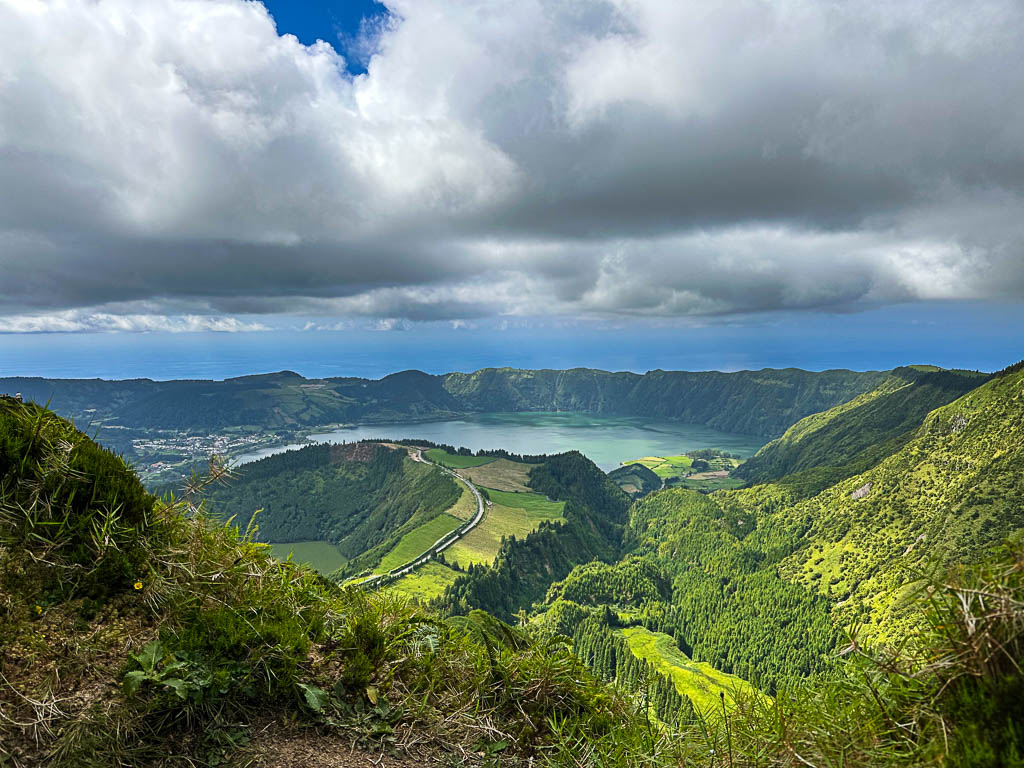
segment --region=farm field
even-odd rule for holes
[[[680,455],[676,456],[649,456],[638,459],[623,462],[623,466],[634,463],[641,464],[650,469],[663,479],[674,477],[685,476],[690,470],[693,461],[689,456]]]
[[[430,548],[436,541],[446,534],[456,529],[463,522],[449,514],[441,514],[407,533],[403,536],[395,547],[385,556],[374,570],[375,573],[383,573],[400,566],[413,560]]]
[[[648,661],[661,673],[671,677],[678,692],[690,698],[695,710],[704,713],[717,711],[721,706],[721,696],[723,692],[728,706],[734,706],[738,693],[752,693],[756,691],[751,684],[735,676],[721,672],[709,664],[702,662],[694,662],[678,648],[673,638],[666,634],[653,632],[641,627],[631,627],[618,631],[627,643],[634,656]]]
[[[428,563],[393,583],[388,588],[396,591],[412,599],[424,602],[441,596],[446,588],[453,583],[459,574],[452,569],[436,561]]]
[[[323,574],[328,574],[336,570],[346,563],[346,559],[332,543],[324,541],[301,541],[286,543],[276,543],[270,544],[272,553],[277,559],[286,560],[291,553],[293,562],[306,564]]]
[[[729,477],[705,477],[705,478],[693,476],[685,479],[673,485],[673,487],[680,487],[692,490],[711,492],[709,491],[738,489],[743,487],[747,484],[742,479]]]
[[[542,520],[561,520],[565,502],[553,502],[536,493],[515,493],[486,489],[493,503],[485,512],[485,516],[479,525],[445,551],[445,557],[450,562],[457,562],[463,569],[474,563],[491,565],[500,547],[501,539],[506,536],[524,537],[536,528]]]
[[[535,465],[512,461],[503,458],[499,458],[479,466],[464,468],[462,473],[473,482],[486,487],[503,491],[531,492],[527,485],[530,471]]]
[[[463,491],[455,505],[446,510],[446,514],[450,515],[463,521],[469,520],[477,513],[477,504],[475,495],[469,489],[461,480],[455,480]]]
[[[542,495],[534,492],[523,493],[501,491],[488,487],[487,492],[491,500],[497,505],[523,509],[529,517],[536,519],[561,519],[565,504],[565,501],[557,502],[551,501]]]
[[[442,449],[436,448],[431,448],[424,452],[424,456],[431,461],[446,467],[454,469],[460,469],[476,467],[495,461],[493,457],[485,457],[466,456],[448,453]]]

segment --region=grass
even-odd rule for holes
[[[536,527],[536,521],[530,519],[525,510],[495,504],[487,508],[484,519],[473,529],[445,551],[445,557],[450,562],[456,562],[465,569],[472,564],[491,565],[498,552],[502,537],[509,536],[524,537]]]
[[[446,467],[454,469],[461,469],[481,466],[496,460],[492,457],[484,457],[466,456],[455,454],[450,454],[442,449],[433,448],[427,450],[424,455],[431,461]]]
[[[677,647],[672,637],[663,633],[652,632],[642,627],[631,627],[620,631],[634,656],[648,661],[662,674],[671,678],[678,692],[691,700],[696,711],[706,715],[720,712],[723,693],[730,709],[734,706],[738,698],[747,697],[755,692],[755,688],[741,678],[721,672],[705,662],[694,662]]]
[[[465,483],[460,480],[456,480],[462,490],[462,492],[456,504],[446,511],[447,514],[464,521],[470,520],[476,513],[478,508],[476,497]]]
[[[446,534],[456,529],[462,521],[448,514],[441,514],[404,535],[390,552],[384,556],[378,566],[374,569],[376,573],[384,573],[412,561],[429,549],[434,543]]]
[[[520,493],[508,492],[487,488],[488,495],[494,503],[503,506],[523,509],[529,517],[539,520],[548,520],[561,519],[565,504],[564,501],[551,501],[541,494],[533,493]]]
[[[278,559],[287,560],[290,554],[292,562],[305,564],[326,575],[336,570],[346,563],[346,559],[333,543],[322,541],[301,541],[288,543],[274,543],[270,545],[272,553]]]
[[[561,520],[565,502],[554,502],[537,493],[517,493],[501,491],[488,488],[487,492],[493,504],[486,509],[484,518],[481,523],[449,548],[445,553],[447,559],[464,567],[474,564],[491,565],[498,551],[502,537],[510,536],[522,539],[537,527],[542,520]]]
[[[676,484],[675,487],[680,487],[692,490],[702,491],[731,490],[742,488],[746,485],[745,481],[738,478],[726,477],[724,478],[695,479],[687,478]]]
[[[480,466],[466,468],[462,473],[473,482],[486,487],[504,491],[521,492],[530,492],[527,484],[532,467],[537,465],[528,465],[501,458]]]
[[[431,561],[393,583],[387,588],[398,592],[403,596],[423,603],[442,596],[445,589],[453,583],[459,574],[452,569],[436,561]]]
[[[663,479],[675,477],[682,477],[689,473],[693,461],[689,456],[678,455],[661,457],[657,456],[650,456],[624,462],[623,465],[637,463],[645,466]]]

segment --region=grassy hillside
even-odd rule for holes
[[[258,539],[270,542],[317,540],[333,543],[347,562],[343,566],[347,574],[374,567],[411,532],[427,525],[451,508],[458,508],[464,489],[439,469],[408,459],[405,452],[369,442],[344,445],[316,445],[276,455],[240,467],[229,484],[211,489],[208,495],[209,510],[223,519],[231,518],[244,531],[252,519],[258,527]]]
[[[504,625],[481,613],[450,623],[389,597],[342,589],[307,569],[274,561],[266,546],[239,537],[235,528],[218,525],[186,502],[170,507],[148,495],[126,464],[47,411],[0,399],[0,725],[0,762],[12,766],[208,766],[261,764],[285,744],[304,750],[339,749],[339,758],[369,764],[400,743],[426,755],[501,753],[527,761],[539,749],[552,752],[564,729],[600,744],[614,729],[631,731],[638,740],[644,726],[631,703],[589,676],[564,646]]]
[[[625,492],[634,498],[641,497],[661,488],[663,479],[642,462],[636,462],[626,464],[608,473],[610,479],[614,482]]]
[[[734,708],[737,700],[755,695],[755,689],[748,683],[740,678],[722,673],[706,663],[693,661],[680,651],[673,638],[665,634],[652,632],[642,627],[629,627],[619,631],[634,655],[651,663],[656,672],[671,679],[678,693],[690,700],[695,710],[706,716],[717,716],[721,712],[723,704],[730,709]]]
[[[549,592],[543,615],[561,631],[575,631],[576,642],[595,649],[608,646],[608,636],[620,622],[671,636],[681,653],[775,693],[797,677],[833,675],[845,629],[855,626],[862,642],[902,642],[916,633],[913,583],[953,562],[976,560],[993,545],[1024,527],[1024,371],[998,376],[923,417],[892,453],[882,451],[875,465],[809,496],[793,476],[751,488],[703,495],[679,488],[654,493],[633,505],[623,547],[631,556],[609,567],[579,566]],[[887,396],[879,393],[833,415],[826,423],[857,423],[849,414]],[[842,464],[855,442],[835,440],[835,459],[823,453],[826,463]],[[793,434],[794,441],[815,440],[813,424]],[[599,653],[590,659],[596,670],[609,669]],[[669,592],[649,585],[671,584]]]
[[[868,468],[906,443],[927,413],[958,398],[986,381],[989,376],[975,372],[926,370],[900,368],[875,388],[827,411],[806,417],[789,428],[783,436],[767,444],[755,455],[735,470],[734,475],[752,483],[764,483],[794,473],[819,468],[818,472],[804,476],[811,477],[819,490],[850,475]]]

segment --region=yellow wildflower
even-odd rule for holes
[[[137,590],[141,590],[143,587],[143,583],[140,581],[136,581],[134,584],[134,589]]]
[[[35,608],[37,615],[39,615],[43,612],[43,608],[39,605],[36,605]]]

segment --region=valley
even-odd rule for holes
[[[235,466],[230,477],[205,489],[200,515],[209,515],[209,530],[243,538],[253,550],[317,568],[320,582],[368,606],[409,606],[483,641],[487,658],[518,653],[530,643],[557,644],[600,685],[610,685],[662,729],[715,728],[793,705],[795,689],[819,697],[857,661],[848,652],[879,653],[919,641],[925,628],[920,591],[942,573],[985,561],[1024,533],[1024,371],[1013,366],[994,375],[920,368],[898,369],[847,401],[795,420],[771,440],[670,421],[573,413],[495,413],[427,422],[378,424],[309,434],[319,442],[289,445]],[[818,698],[820,712],[835,704]]]

